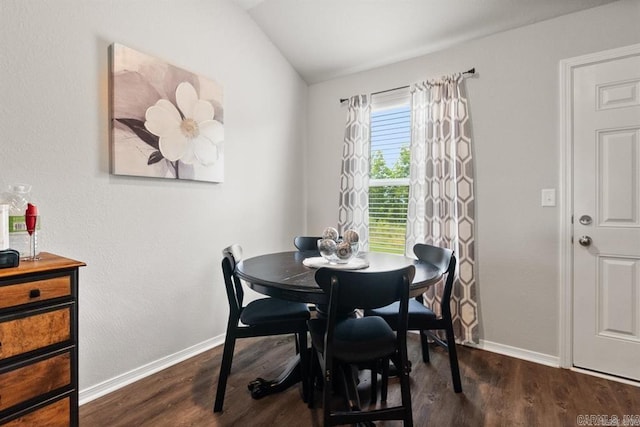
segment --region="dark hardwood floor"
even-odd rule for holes
[[[412,380],[412,399],[415,426],[576,426],[579,415],[594,415],[617,416],[622,423],[624,414],[640,416],[640,388],[562,369],[553,368],[467,347],[459,347],[459,355],[463,393],[455,394],[452,389],[447,353],[437,347],[432,349],[431,365],[422,363],[418,336],[409,334],[409,357],[413,361]],[[213,414],[212,410],[222,350],[220,346],[80,407],[80,423],[82,427],[151,426],[322,426],[321,392],[316,393],[316,409],[309,409],[300,396],[300,387],[293,387],[282,393],[253,400],[247,388],[247,383],[257,377],[274,378],[282,370],[288,357],[294,354],[293,339],[287,336],[238,340],[222,413]],[[398,382],[392,378],[389,387],[389,405],[399,399]],[[361,376],[361,386],[365,403],[369,376],[368,371]],[[377,422],[377,426],[402,425],[397,422]]]

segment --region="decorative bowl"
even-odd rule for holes
[[[331,264],[345,264],[358,255],[359,248],[359,242],[349,242],[342,240],[335,241],[332,239],[319,239],[317,242],[318,249],[322,257],[327,260]]]

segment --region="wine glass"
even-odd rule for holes
[[[36,227],[38,211],[36,206],[28,202],[27,208],[25,214],[25,220],[27,231],[30,236],[30,252],[29,256],[24,260],[31,261],[35,261],[39,259],[36,255]]]

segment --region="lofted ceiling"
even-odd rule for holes
[[[282,53],[303,78],[309,84],[415,57],[446,48],[458,43],[585,9],[602,5],[617,0],[235,0],[244,9]]]

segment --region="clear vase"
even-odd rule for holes
[[[25,212],[27,208],[27,204],[31,201],[31,190],[32,186],[28,184],[11,184],[2,196],[3,202],[9,205],[9,248],[19,251],[21,259],[26,259],[33,256],[38,257],[40,250],[42,237],[41,216],[37,217],[36,230],[33,237],[28,234],[25,219]]]

